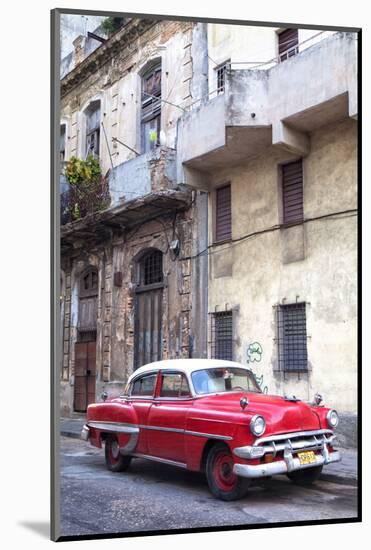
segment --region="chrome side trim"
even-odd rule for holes
[[[268,442],[275,441],[283,439],[289,439],[297,437],[306,436],[326,434],[330,434],[333,435],[333,430],[327,429],[320,429],[318,430],[304,431],[280,434],[263,437],[256,439],[254,445],[258,445],[264,442]]]
[[[187,465],[185,463],[179,462],[173,460],[161,458],[153,456],[140,453],[136,453],[132,454],[133,457],[146,459],[175,466],[187,469]]]
[[[87,423],[90,427],[106,431],[111,431],[121,433],[138,433],[140,429],[160,431],[178,433],[186,435],[209,438],[228,441],[234,439],[230,436],[227,436],[200,432],[176,428],[147,425],[138,425],[126,423],[102,421],[91,421]]]
[[[88,421],[88,427],[94,428],[106,431],[110,431],[120,433],[132,434],[139,433],[139,426],[133,424],[129,424],[117,422],[99,421]]]
[[[139,425],[140,428],[150,430],[163,431],[179,433],[184,433],[184,429],[175,428],[165,427],[155,426],[143,425]]]
[[[234,437],[228,436],[213,434],[198,432],[187,430],[185,430],[185,435],[188,435],[202,437],[214,439],[222,440],[226,441],[234,439],[232,438]]]

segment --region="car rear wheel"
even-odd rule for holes
[[[212,494],[221,500],[230,501],[239,499],[246,495],[248,488],[250,484],[250,480],[237,476],[233,471],[234,460],[231,452],[227,445],[223,443],[216,443],[210,450],[207,457],[206,466],[206,475],[209,487]]]
[[[291,481],[298,485],[309,485],[316,481],[319,477],[322,471],[322,466],[317,466],[315,467],[311,467],[303,470],[299,470],[288,473],[287,475]]]
[[[105,456],[106,464],[108,469],[114,472],[118,472],[125,471],[129,467],[131,460],[131,456],[125,456],[120,453],[119,445],[117,437],[113,435],[107,437],[105,444]]]

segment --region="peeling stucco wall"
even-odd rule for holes
[[[175,148],[177,119],[182,115],[182,108],[193,99],[192,86],[198,90],[201,85],[193,83],[193,65],[192,48],[194,36],[197,43],[194,47],[199,50],[204,39],[201,31],[195,32],[195,24],[182,22],[161,21],[156,23],[142,35],[134,40],[130,48],[126,47],[119,51],[111,61],[98,66],[96,71],[62,97],[61,104],[61,117],[67,121],[67,134],[66,159],[73,155],[84,156],[84,110],[93,99],[101,99],[102,120],[107,137],[108,145],[102,131],[100,142],[100,156],[102,168],[104,173],[111,168],[111,154],[113,166],[117,166],[125,161],[135,158],[134,153],[118,143],[112,144],[112,138],[117,138],[136,151],[141,152],[140,127],[141,85],[141,75],[147,63],[161,58],[162,72],[162,98],[173,104],[162,103],[161,120],[162,144],[170,148]],[[197,76],[201,74],[204,61],[199,62],[197,54],[195,58]]]
[[[263,376],[270,393],[292,393],[304,399],[310,399],[317,390],[323,393],[327,404],[344,413],[356,413],[357,359],[357,286],[357,216],[343,215],[331,219],[323,219],[307,223],[302,226],[304,242],[304,259],[284,263],[283,252],[290,245],[295,251],[299,245],[296,237],[282,229],[265,233],[231,246],[227,244],[213,248],[214,254],[210,254],[209,311],[231,307],[240,307],[235,324],[236,330],[235,359],[246,364],[248,344],[258,341],[263,348],[262,361],[252,365],[255,372]],[[357,177],[356,160],[357,124],[353,119],[316,130],[310,137],[311,153],[303,160],[304,178],[304,218],[310,218],[357,208]],[[269,228],[279,223],[277,164],[291,158],[273,147],[244,166],[240,165],[214,175],[212,181],[214,185],[230,181],[232,188],[232,238],[236,239],[244,235]],[[277,361],[275,331],[274,304],[307,301],[308,356],[311,370],[299,378],[297,374],[284,375],[274,371]],[[210,217],[209,238],[212,242],[212,215]]]

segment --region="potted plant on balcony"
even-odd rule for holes
[[[88,155],[85,161],[76,157],[72,157],[66,164],[65,173],[69,186],[67,206],[70,222],[79,219],[89,214],[100,211],[107,207],[110,201],[109,194],[108,182],[106,178],[102,176],[100,164],[98,159],[92,155]]]

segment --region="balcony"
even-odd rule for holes
[[[83,243],[95,243],[111,237],[116,232],[122,233],[124,230],[171,212],[188,208],[191,202],[191,190],[176,184],[176,155],[174,150],[169,148],[160,146],[153,150],[121,164],[111,170],[106,178],[102,178],[102,185],[88,191],[82,198],[78,197],[78,205],[79,215],[74,216],[74,199],[72,186],[68,184],[66,177],[62,175],[60,179],[61,205],[61,243],[63,251]]]
[[[74,187],[69,184],[64,172],[67,163],[64,163],[60,180],[61,210],[61,224],[64,225],[81,219],[90,214],[99,212],[103,210],[113,208],[121,204],[152,194],[176,188],[176,169],[175,150],[160,146],[147,153],[122,163],[110,170],[108,174],[99,184]]]
[[[109,174],[109,190],[111,198],[111,206],[116,206],[121,202],[135,199],[153,192],[163,191],[172,188],[176,182],[176,158],[175,150],[160,145],[153,150],[122,163],[111,170]]]
[[[272,144],[281,147],[294,154],[305,155],[309,152],[310,143],[308,134],[321,126],[357,115],[357,42],[354,33],[336,33],[290,58],[267,69],[238,70],[232,69],[227,73],[225,92],[189,111],[179,122],[177,172],[177,181],[208,190],[208,173],[243,162],[255,156]]]

